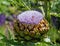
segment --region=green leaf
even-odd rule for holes
[[[52,42],[56,43],[56,39],[58,38],[58,34],[56,29],[53,27],[51,27],[48,32],[47,34],[50,38]]]

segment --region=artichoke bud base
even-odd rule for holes
[[[43,35],[48,31],[49,27],[49,26],[48,22],[44,19],[42,20],[41,21],[39,24],[29,24],[21,22],[18,21],[20,20],[17,20],[15,21],[13,26],[15,34],[17,34],[15,36],[18,41],[20,40],[29,41],[33,41],[35,39],[36,40],[40,39],[40,38],[42,35],[43,33]]]

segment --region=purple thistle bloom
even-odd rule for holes
[[[24,22],[30,24],[37,24],[42,20],[44,16],[43,17],[42,13],[39,13],[41,12],[30,10],[32,11],[27,11],[23,12],[17,16],[17,18],[20,22]]]
[[[6,17],[5,16],[4,14],[0,14],[0,26],[4,24],[5,22]]]

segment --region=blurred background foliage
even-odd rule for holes
[[[60,7],[60,0],[56,0],[52,3],[51,8],[52,13],[53,12],[60,13],[60,9],[59,11]]]
[[[51,20],[50,16],[51,18],[50,13],[51,13],[55,16],[60,16],[60,0],[53,0],[49,2],[49,0],[48,1],[46,0],[42,1],[38,0],[0,0],[0,15],[2,13],[6,15],[7,16],[13,15],[17,15],[22,12],[28,10],[36,10],[42,12],[45,16],[46,18],[47,16],[47,20],[51,21]],[[0,25],[0,46],[60,46],[60,39],[59,34],[60,36],[60,30],[57,30],[55,26],[54,25],[53,27],[51,22],[49,22],[50,26],[50,30],[48,31],[47,36],[50,38],[51,42],[45,42],[44,43],[43,38],[42,36],[42,40],[38,42],[34,43],[35,42],[23,42],[25,41],[18,42],[13,39],[10,31],[9,30],[8,28],[7,31],[8,29],[9,39],[7,39],[7,38],[4,33],[4,32],[6,29],[5,28],[7,27],[4,25],[1,27]],[[47,4],[46,5],[46,3],[47,3]],[[55,15],[55,13],[56,13],[56,14]],[[50,18],[50,19],[49,20],[49,18]],[[60,19],[59,18],[59,20],[60,20]]]
[[[13,13],[18,12],[21,13],[19,12],[29,10],[36,9],[40,9],[40,7],[44,2],[43,3],[39,0],[1,0],[0,3],[0,13],[2,13],[2,12],[6,14],[10,13],[11,14],[15,14]],[[39,4],[39,2],[40,2],[40,3]]]

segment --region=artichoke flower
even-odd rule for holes
[[[17,16],[17,17],[14,22],[13,27],[15,29],[13,29],[15,33],[15,37],[19,40],[25,40],[29,41],[30,39],[30,41],[35,40],[41,39],[39,38],[48,31],[49,27],[49,25],[47,21],[44,17],[42,13],[38,12],[39,11],[29,10],[31,11],[27,11],[23,12]]]

